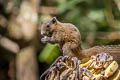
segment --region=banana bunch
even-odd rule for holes
[[[85,80],[102,80],[106,79],[109,80],[111,76],[112,80],[119,80],[120,76],[120,71],[118,69],[119,65],[118,64],[114,59],[113,61],[113,57],[110,55],[106,53],[102,53],[100,54],[95,55],[97,56],[92,56],[90,59],[90,60],[83,64],[80,64],[79,67],[87,68],[93,75],[92,77],[87,76]],[[116,73],[117,70],[118,73]],[[114,76],[115,75],[117,76]],[[90,79],[87,79],[88,78]]]
[[[44,72],[40,79],[41,80],[42,80],[42,77],[45,76],[45,80],[119,80],[120,78],[120,70],[117,68],[119,67],[117,62],[115,60],[114,61],[112,56],[106,53],[101,53],[94,56],[91,56],[88,61],[83,63],[81,59],[81,61],[75,57],[61,56],[51,65],[49,69]]]

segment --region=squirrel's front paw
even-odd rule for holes
[[[48,42],[50,38],[46,36],[40,40],[42,41],[40,42],[44,43]]]

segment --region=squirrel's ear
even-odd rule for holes
[[[57,21],[56,17],[53,17],[52,19],[52,23],[55,24],[57,23]]]

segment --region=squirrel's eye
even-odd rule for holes
[[[54,18],[52,22],[54,24],[56,21]]]
[[[47,29],[48,28],[51,26],[47,25]]]
[[[53,17],[52,22],[54,25],[56,23],[56,19],[57,18]]]

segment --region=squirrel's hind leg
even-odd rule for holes
[[[72,57],[75,56],[71,48],[71,46],[70,42],[68,42],[64,44],[62,48],[63,54],[63,56],[68,56]]]

